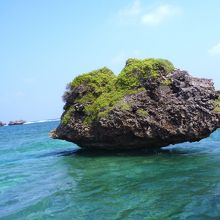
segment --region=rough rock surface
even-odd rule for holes
[[[100,107],[95,117],[90,117],[94,113],[90,113],[86,110],[88,105],[92,106],[90,101],[83,102],[82,98],[91,93],[94,94],[94,90],[87,86],[86,81],[82,81],[80,85],[72,84],[65,96],[66,103],[64,107],[64,112],[61,118],[61,122],[57,129],[51,132],[51,136],[56,139],[61,139],[73,142],[83,148],[96,149],[136,149],[140,148],[155,149],[169,145],[188,141],[191,142],[198,141],[207,137],[220,126],[220,115],[219,111],[220,107],[219,93],[215,91],[212,80],[193,77],[186,72],[174,68],[168,70],[162,65],[158,64],[156,59],[157,66],[153,65],[154,73],[149,74],[149,68],[143,68],[142,74],[140,74],[135,62],[143,62],[139,60],[128,60],[124,69],[127,78],[136,75],[139,84],[130,85],[129,91],[133,90],[134,92],[123,93],[122,97],[118,98],[113,104],[105,107]],[[116,80],[120,79],[120,73]],[[92,120],[87,120],[89,116]]]
[[[21,120],[17,120],[15,121],[11,121],[7,124],[10,126],[15,125],[21,125],[25,123],[27,121]]]

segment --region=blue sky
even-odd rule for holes
[[[165,58],[171,60],[177,68],[188,70],[192,75],[207,78],[212,78],[215,82],[216,89],[220,89],[220,30],[219,26],[220,16],[219,10],[220,6],[220,1],[216,0],[205,1],[191,0],[182,1],[128,0],[113,1],[107,0],[95,0],[91,1],[85,0],[76,1],[64,0],[0,0],[0,72],[1,76],[0,95],[0,120],[6,121],[18,119],[35,120],[60,117],[62,111],[63,103],[61,97],[65,89],[65,85],[78,74],[106,66],[110,68],[117,74],[123,67],[126,59],[130,57],[144,58],[151,57]]]

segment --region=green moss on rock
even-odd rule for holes
[[[75,110],[73,106],[71,106],[66,112],[63,116],[62,119],[62,124],[66,125],[71,118],[71,117],[73,114]]]
[[[123,100],[121,102],[120,100],[118,104],[117,102],[117,106],[120,110],[125,111],[129,111],[131,109],[131,105],[132,103],[127,102]]]
[[[138,115],[142,117],[144,117],[148,116],[148,112],[146,110],[142,109],[138,109],[137,112]]]
[[[142,60],[136,59],[128,59],[125,67],[121,72],[118,77],[116,82],[116,86],[119,88],[127,89],[125,88],[133,89],[139,87],[141,87],[141,81],[143,78],[147,78],[151,77],[154,78],[159,77],[160,71],[162,71],[166,73],[170,73],[174,70],[174,66],[173,65],[170,61],[162,59],[146,59]]]
[[[220,94],[218,98],[219,99],[214,100],[213,104],[214,106],[214,111],[218,113],[220,113]]]
[[[146,89],[142,85],[142,80],[150,77],[154,78],[159,77],[161,73],[170,74],[174,69],[173,64],[167,60],[159,59],[146,59],[142,60],[134,59],[128,59],[125,67],[118,76],[115,76],[113,72],[109,69],[105,67],[88,73],[83,74],[77,77],[71,82],[69,87],[71,91],[80,87],[83,87],[85,92],[78,94],[76,98],[70,103],[80,103],[84,105],[84,123],[88,124],[97,119],[103,117],[107,117],[109,112],[118,104],[123,103],[123,97],[138,93]],[[70,118],[70,116],[73,112],[73,110],[67,110],[63,117],[62,122],[66,124]],[[125,103],[120,107],[125,111],[129,109],[129,103]],[[144,113],[141,115],[146,115],[144,111],[139,113]]]
[[[164,86],[171,86],[172,82],[171,79],[166,79],[164,80],[160,83]]]
[[[112,71],[106,67],[99,69],[91,72],[80,75],[73,80],[71,84],[72,88],[77,87],[81,85],[84,85],[90,87],[90,88],[95,90],[98,93],[103,92],[103,88],[106,92],[107,89],[111,90],[111,88],[107,86],[116,78],[116,77]]]

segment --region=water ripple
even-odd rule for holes
[[[29,124],[18,127],[5,127],[0,129],[0,219],[4,220],[65,219],[86,219],[90,220],[105,219],[163,219],[220,219],[220,186],[219,182],[220,176],[220,129],[206,139],[195,143],[185,143],[167,147],[158,152],[135,151],[126,152],[122,151],[95,151],[82,150],[73,144],[48,138],[48,132],[56,126],[58,122],[44,122],[46,123]]]

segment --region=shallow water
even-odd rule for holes
[[[220,129],[208,138],[197,143],[176,145],[160,152],[148,154],[143,152],[115,153],[109,153],[81,151],[74,145],[65,141],[53,140],[48,137],[48,132],[57,126],[58,122],[46,122],[44,123],[28,124],[20,126],[0,127],[0,219],[6,220],[29,219],[56,219],[60,220],[79,219],[93,220],[100,219],[147,219],[151,220],[186,219],[200,220],[207,219],[220,219]]]

